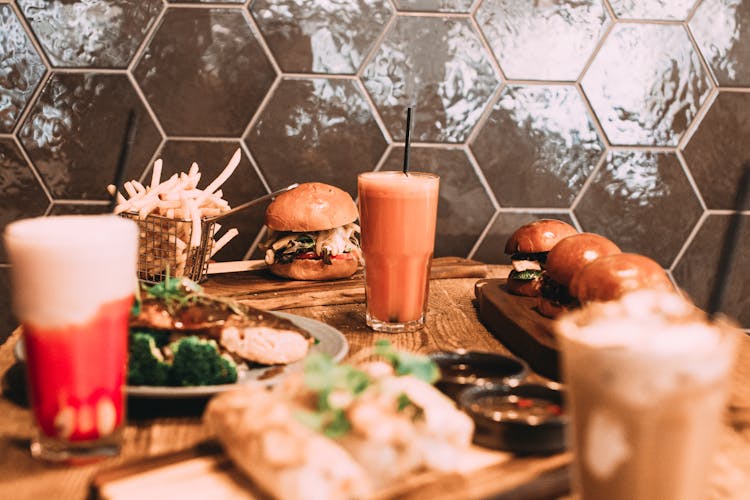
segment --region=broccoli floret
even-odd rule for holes
[[[174,355],[172,364],[171,381],[173,385],[189,386],[234,383],[237,379],[237,367],[235,363],[230,357],[220,355],[215,340],[207,340],[194,336],[189,336],[174,342],[169,346]]]
[[[169,379],[170,365],[164,361],[164,357],[157,347],[154,337],[151,334],[143,332],[133,332],[130,336],[127,380],[129,385],[168,385]]]

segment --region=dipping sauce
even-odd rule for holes
[[[476,399],[469,407],[472,411],[496,421],[515,421],[526,422],[533,425],[561,416],[563,412],[561,406],[548,400],[537,398],[524,397],[515,395],[507,396],[488,396]]]
[[[460,351],[441,351],[429,354],[430,358],[438,365],[441,375],[435,387],[456,401],[460,392],[469,387],[488,384],[501,384],[516,385],[528,374],[528,369],[524,363],[512,357],[486,352],[458,350]]]

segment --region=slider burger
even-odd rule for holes
[[[586,265],[574,275],[570,283],[570,292],[583,304],[588,302],[597,301],[601,302],[619,299],[628,292],[643,289],[674,291],[674,287],[663,268],[657,262],[643,255],[628,253],[622,253],[602,257]]]
[[[620,249],[609,239],[593,233],[580,233],[565,238],[558,242],[548,253],[545,268],[542,279],[541,293],[539,297],[538,308],[542,315],[553,318],[566,310],[578,306],[578,301],[570,292],[568,288],[574,275],[586,265],[604,256],[621,253]]]
[[[528,296],[538,296],[540,292],[542,271],[549,251],[554,247],[557,242],[566,237],[578,233],[574,227],[564,222],[553,219],[541,219],[522,226],[515,231],[508,240],[505,247],[505,253],[510,254],[513,268],[510,273],[507,280],[507,288],[510,293]]]
[[[266,208],[265,222],[269,230],[268,240],[260,247],[265,250],[265,261],[272,273],[282,277],[298,280],[325,280],[349,277],[357,270],[361,257],[358,237],[360,229],[355,221],[358,217],[357,207],[348,193],[334,186],[316,182],[301,184],[296,188],[281,194]]]

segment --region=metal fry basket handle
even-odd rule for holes
[[[219,221],[234,214],[273,198],[284,192],[291,190],[299,186],[299,183],[295,183],[273,192],[247,202],[237,206],[228,211],[216,216],[203,218],[203,220],[210,223]]]

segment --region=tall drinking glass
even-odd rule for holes
[[[621,302],[592,305],[561,319],[558,324],[563,358],[563,377],[568,389],[568,401],[572,417],[572,441],[575,453],[574,469],[575,487],[583,500],[606,498],[610,500],[697,500],[706,498],[706,482],[728,393],[728,378],[733,361],[739,332],[726,324],[708,321],[694,306],[675,294],[663,292],[636,292],[624,297]]]
[[[362,247],[365,264],[366,322],[373,330],[392,333],[414,331],[424,326],[428,300],[430,266],[434,248],[439,186],[439,176],[430,173],[389,171],[363,173],[358,176],[358,189]]]
[[[22,326],[27,368],[29,394],[36,425],[36,434],[31,443],[31,452],[36,457],[56,461],[76,461],[118,454],[125,414],[123,389],[126,375],[128,318],[136,285],[138,230],[134,222],[110,215],[95,216],[64,216],[21,220],[6,226],[3,239],[10,259],[13,309]]]

